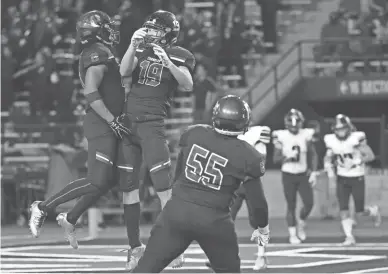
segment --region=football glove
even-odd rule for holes
[[[251,241],[257,241],[258,245],[263,246],[265,247],[269,242],[270,237],[269,233],[269,229],[268,225],[264,228],[259,228],[253,231],[251,238]]]
[[[309,176],[309,179],[308,180],[310,184],[314,187],[317,182],[317,178],[319,174],[319,172],[317,171],[312,171]]]
[[[131,43],[135,48],[139,47],[140,44],[144,41],[144,37],[145,37],[147,33],[145,28],[139,28],[141,29],[136,30],[133,35],[131,39]]]
[[[120,116],[115,117],[113,121],[109,123],[109,125],[112,130],[118,138],[122,139],[126,136],[130,135],[131,133],[130,129],[126,127],[123,123],[123,117],[122,115]]]
[[[163,66],[167,68],[170,68],[172,64],[172,62],[163,48],[156,44],[152,43],[150,44],[151,46],[152,44],[155,55],[157,55],[161,61]]]

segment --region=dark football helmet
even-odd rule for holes
[[[296,134],[300,131],[299,130],[303,128],[303,125],[305,120],[304,116],[301,111],[300,111],[296,109],[292,109],[285,115],[284,120],[285,126],[291,133]]]
[[[100,41],[106,44],[111,45],[118,44],[120,41],[120,33],[119,31],[120,23],[111,19],[107,14],[101,11],[94,10],[96,11],[91,11],[84,14],[78,19],[76,26],[77,32],[80,40],[83,45]]]
[[[180,25],[178,21],[173,13],[167,11],[159,10],[150,15],[147,20],[142,26],[147,29],[147,34],[144,40],[145,45],[152,43],[156,44],[164,48],[172,45],[177,42],[177,40],[180,30]]]
[[[213,109],[212,121],[213,127],[217,132],[224,135],[233,136],[237,136],[245,133],[248,129],[251,115],[251,111],[249,105],[243,100],[239,97],[234,95],[227,95],[218,100]]]
[[[349,117],[345,115],[341,114],[338,114],[335,118],[334,125],[333,123],[332,129],[337,138],[343,140],[347,138],[355,128],[354,127]]]

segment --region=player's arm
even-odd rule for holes
[[[335,175],[335,171],[334,158],[335,156],[331,148],[328,147],[326,151],[326,153],[324,157],[324,168],[327,172],[329,177],[334,177]]]
[[[369,145],[368,144],[365,135],[361,136],[359,145],[357,147],[361,154],[361,163],[367,163],[372,161],[375,160],[375,155],[373,151]]]
[[[273,160],[275,164],[281,164],[291,160],[290,158],[286,157],[283,153],[283,145],[281,142],[278,138],[276,134],[273,134],[273,142],[274,146],[273,155]]]
[[[174,77],[178,83],[178,89],[182,91],[192,91],[193,87],[193,81],[192,76],[189,69],[185,66],[178,66],[173,63],[163,48],[156,44],[152,44],[154,52],[159,58],[162,62],[163,66],[169,69],[171,73]]]
[[[87,101],[93,110],[103,119],[108,123],[112,122],[115,117],[108,109],[104,103],[102,99],[98,90],[104,76],[105,71],[107,70],[107,66],[103,64],[99,64],[101,65],[92,66],[87,69],[86,73],[83,93]]]
[[[315,147],[314,143],[311,140],[309,143],[308,141],[307,147],[308,163],[308,167],[310,171],[314,172],[318,170],[318,166],[319,162],[318,154]]]
[[[136,68],[138,60],[135,55],[136,54],[136,50],[139,46],[140,44],[143,40],[146,34],[145,28],[141,28],[134,33],[131,39],[131,42],[128,48],[121,61],[120,68],[120,74],[123,76],[130,76],[135,68]]]
[[[264,229],[268,228],[268,204],[264,192],[260,177],[258,178],[249,178],[244,182],[244,186],[246,190],[246,194],[247,202],[252,210],[251,209],[250,224],[253,229]]]

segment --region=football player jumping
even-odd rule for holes
[[[303,128],[304,120],[304,116],[299,110],[291,109],[286,115],[284,119],[286,129],[280,130],[276,130],[272,132],[274,147],[274,163],[278,162],[282,163],[281,169],[282,171],[282,181],[284,189],[284,193],[287,204],[287,221],[289,233],[289,240],[291,244],[299,244],[306,239],[305,222],[313,207],[314,201],[312,186],[316,181],[318,162],[318,156],[312,142],[314,131],[311,129]],[[303,202],[303,206],[300,212],[298,223],[295,215],[297,198],[298,191]]]
[[[365,163],[375,160],[375,155],[367,143],[365,132],[360,131],[356,131],[349,117],[339,113],[335,118],[334,126],[332,127],[333,133],[324,136],[324,140],[327,150],[325,158],[325,168],[328,173],[330,181],[336,180],[336,191],[340,209],[341,221],[342,227],[346,238],[342,245],[352,245],[356,242],[352,232],[354,221],[350,216],[349,211],[349,201],[351,194],[354,200],[356,213],[360,215],[367,215],[372,216],[376,226],[380,226],[381,218],[378,206],[374,205],[365,208]]]
[[[77,22],[77,32],[81,41],[82,49],[79,61],[79,76],[84,88],[84,95],[88,103],[83,125],[84,133],[88,141],[88,172],[87,177],[73,181],[59,192],[44,201],[36,201],[31,206],[31,216],[29,222],[30,230],[34,237],[38,237],[48,211],[54,210],[57,206],[71,200],[82,196],[70,212],[58,214],[57,221],[65,231],[65,237],[73,248],[78,248],[75,232],[75,224],[82,213],[97,201],[103,195],[120,181],[121,190],[126,186],[129,167],[125,163],[125,158],[120,147],[124,137],[130,133],[128,128],[122,124],[120,116],[124,108],[125,92],[121,82],[119,67],[112,52],[112,47],[119,42],[119,33],[116,29],[117,25],[106,13],[99,11],[92,11],[82,15]]]
[[[180,26],[174,14],[160,10],[153,13],[144,24],[142,28],[136,31],[131,38],[131,42],[121,62],[120,71],[123,78],[132,77],[132,84],[126,105],[126,123],[133,133],[129,145],[125,147],[124,153],[130,156],[131,178],[128,185],[128,191],[123,198],[125,215],[129,214],[127,210],[129,206],[133,207],[135,202],[138,212],[140,212],[138,192],[129,192],[139,188],[139,173],[140,165],[143,159],[163,207],[171,197],[170,157],[166,137],[164,120],[167,116],[167,111],[174,91],[178,89],[182,91],[191,91],[193,87],[192,73],[195,66],[195,59],[192,53],[183,48],[174,46],[179,34]],[[128,255],[128,269],[132,269],[136,265],[144,250],[144,246],[139,244],[139,246],[131,246]],[[172,266],[180,266],[183,261],[182,255]],[[134,221],[137,215],[127,218]],[[128,225],[139,225],[137,221]]]
[[[133,273],[159,273],[175,258],[185,251],[193,241],[197,241],[209,259],[214,272],[233,273],[240,273],[240,266],[239,249],[234,225],[229,208],[234,193],[242,183],[246,189],[247,200],[251,209],[250,223],[254,229],[251,239],[263,246],[267,245],[269,239],[268,216],[268,207],[260,179],[265,171],[264,157],[245,141],[238,140],[237,136],[244,133],[248,128],[250,116],[249,106],[237,96],[228,95],[222,98],[215,105],[212,118],[213,126],[199,125],[190,127],[182,135],[179,142],[181,149],[178,157],[172,197],[167,203],[153,228],[145,251]]]

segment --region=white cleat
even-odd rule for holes
[[[346,237],[345,241],[341,244],[344,246],[351,246],[356,244],[355,238],[352,236],[350,237]]]
[[[253,268],[253,270],[257,271],[260,270],[266,269],[268,266],[268,261],[266,256],[258,256],[255,262],[255,264]]]
[[[185,259],[184,254],[182,254],[176,258],[171,264],[171,267],[174,268],[180,268],[184,265]]]
[[[307,237],[305,230],[306,225],[305,222],[301,221],[298,225],[297,230],[298,237],[301,241],[305,241]]]
[[[380,208],[376,205],[369,207],[370,213],[370,214],[373,218],[374,224],[375,227],[379,227],[381,225],[382,219],[380,211]]]
[[[60,213],[57,217],[56,219],[58,223],[64,230],[64,234],[65,238],[74,249],[78,249],[78,243],[76,238],[75,227],[75,226],[67,221],[67,213]]]
[[[28,223],[30,231],[33,236],[33,237],[38,238],[39,236],[45,220],[48,214],[38,208],[38,204],[42,201],[36,201],[31,204],[30,209],[30,218]]]
[[[296,236],[290,236],[289,239],[290,244],[293,244],[298,245],[296,244],[301,244],[301,240]]]
[[[133,249],[129,249],[128,252],[126,266],[125,265],[126,270],[131,271],[137,266],[140,259],[143,255],[146,247],[143,243],[142,245]]]

